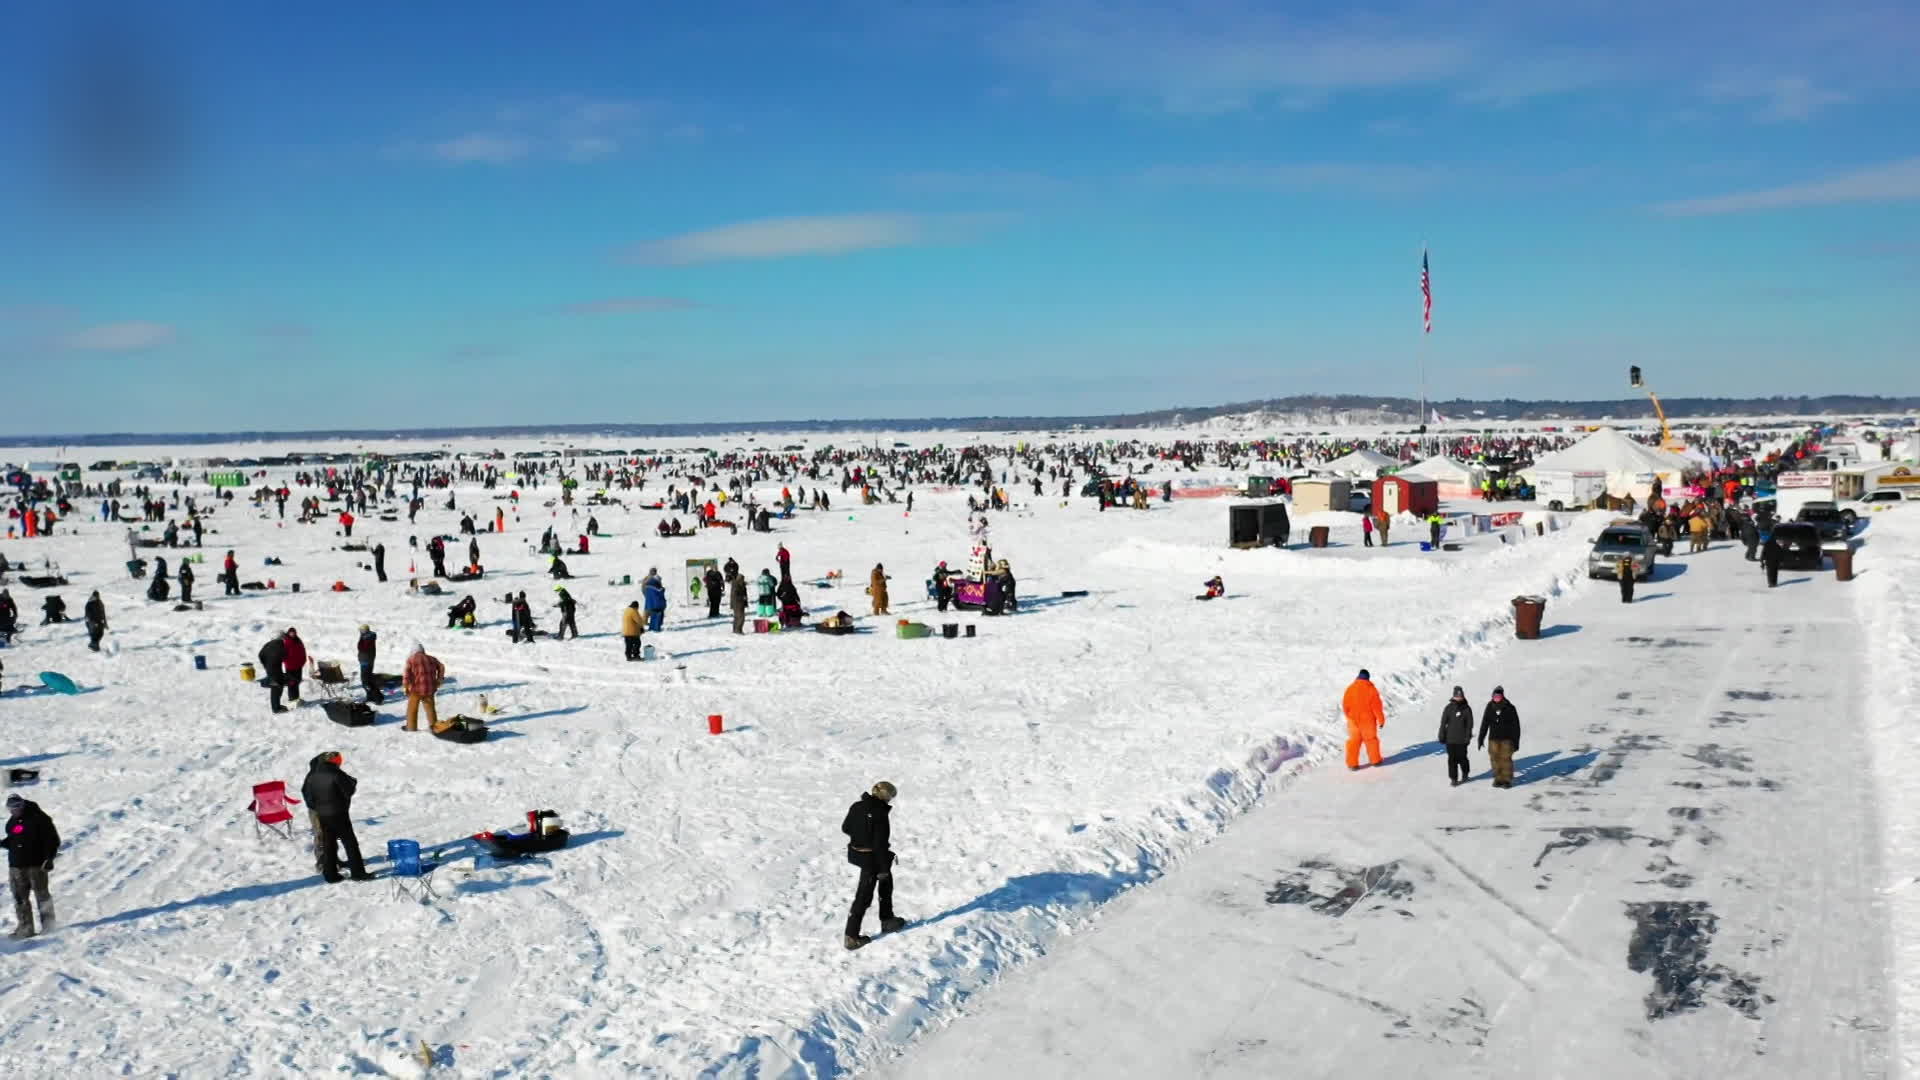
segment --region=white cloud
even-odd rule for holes
[[[1723,103],[1757,101],[1762,104],[1756,119],[1773,122],[1805,120],[1821,109],[1829,106],[1850,103],[1855,100],[1853,95],[1833,89],[1819,87],[1808,77],[1797,75],[1762,79],[1746,77],[1724,77],[1713,82],[1707,88],[1708,98]]]
[[[1362,191],[1369,194],[1399,194],[1428,189],[1446,177],[1445,172],[1433,167],[1381,163],[1307,162],[1303,163],[1255,164],[1162,165],[1143,170],[1137,177],[1145,183],[1166,186],[1304,191],[1309,190]]]
[[[1888,202],[1920,199],[1920,157],[1912,157],[1886,164],[1855,169],[1818,180],[1758,190],[1708,197],[1669,201],[1655,205],[1654,211],[1667,216],[1695,216],[1865,202]]]
[[[563,96],[505,104],[465,118],[475,128],[464,134],[440,140],[417,140],[401,143],[396,149],[405,156],[425,157],[453,164],[504,165],[526,160],[564,160],[583,164],[615,156],[635,143],[655,136],[684,139],[700,137],[701,127],[687,120],[663,127],[672,109],[654,102]]]
[[[439,160],[456,164],[480,163],[497,165],[510,163],[525,158],[531,149],[531,144],[523,138],[486,132],[475,132],[432,144],[429,148],[430,153]]]
[[[1317,22],[1231,5],[1170,8],[1070,3],[1030,7],[989,35],[989,46],[1009,62],[1039,72],[1065,93],[1114,93],[1147,96],[1173,112],[1218,114],[1270,101],[1292,108],[1307,107],[1335,92],[1426,84],[1458,76],[1472,68],[1473,49],[1430,24],[1397,26],[1359,17]]]
[[[903,188],[925,194],[948,195],[982,194],[1001,196],[1026,196],[1058,193],[1070,186],[1066,180],[1040,172],[1006,169],[981,169],[977,170],[921,170],[900,174],[895,180]]]
[[[111,351],[134,351],[170,344],[179,337],[177,328],[167,324],[138,321],[131,321],[93,326],[67,335],[58,342],[64,348],[72,350]]]
[[[763,219],[686,233],[640,244],[622,253],[627,260],[648,263],[687,264],[713,261],[837,255],[866,250],[906,246],[923,240],[927,232],[927,220],[915,215],[886,213],[836,215]]]
[[[560,309],[563,313],[579,315],[640,313],[696,309],[705,306],[687,298],[664,296],[614,298],[570,304]]]

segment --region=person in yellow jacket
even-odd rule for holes
[[[1343,694],[1342,707],[1348,726],[1345,757],[1348,768],[1356,771],[1359,767],[1360,748],[1365,745],[1371,766],[1383,764],[1377,731],[1386,724],[1381,696],[1370,680],[1370,673],[1362,668],[1355,680]]]
[[[643,627],[643,618],[638,601],[633,601],[621,612],[621,632],[625,645],[625,660],[636,661],[641,658],[641,639]]]

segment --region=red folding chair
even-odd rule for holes
[[[285,781],[275,781],[253,785],[253,800],[249,808],[254,814],[257,837],[269,833],[292,841],[292,823],[295,814],[289,809],[289,804],[299,804],[300,800],[291,797],[286,790]]]

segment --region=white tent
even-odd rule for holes
[[[1380,469],[1396,467],[1400,464],[1396,459],[1363,447],[1317,467],[1314,471],[1344,475],[1363,476],[1370,480],[1376,478]]]
[[[1436,481],[1441,498],[1460,498],[1479,497],[1484,490],[1485,470],[1480,467],[1436,455],[1399,471],[1396,475],[1413,479],[1427,479]]]
[[[1601,428],[1571,447],[1542,456],[1521,473],[1532,483],[1541,471],[1602,472],[1606,474],[1608,493],[1618,496],[1645,494],[1650,477],[1658,476],[1662,485],[1669,488],[1679,484],[1684,473],[1697,470],[1697,466],[1685,457],[1636,442],[1612,428]]]

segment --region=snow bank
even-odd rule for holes
[[[1869,639],[1870,704],[1875,772],[1882,811],[1885,887],[1894,940],[1895,970],[1890,973],[1897,1004],[1897,1049],[1903,1066],[1909,1073],[1920,1067],[1920,742],[1914,735],[1915,718],[1920,715],[1920,510],[1904,508],[1874,516],[1856,560],[1855,600]]]

